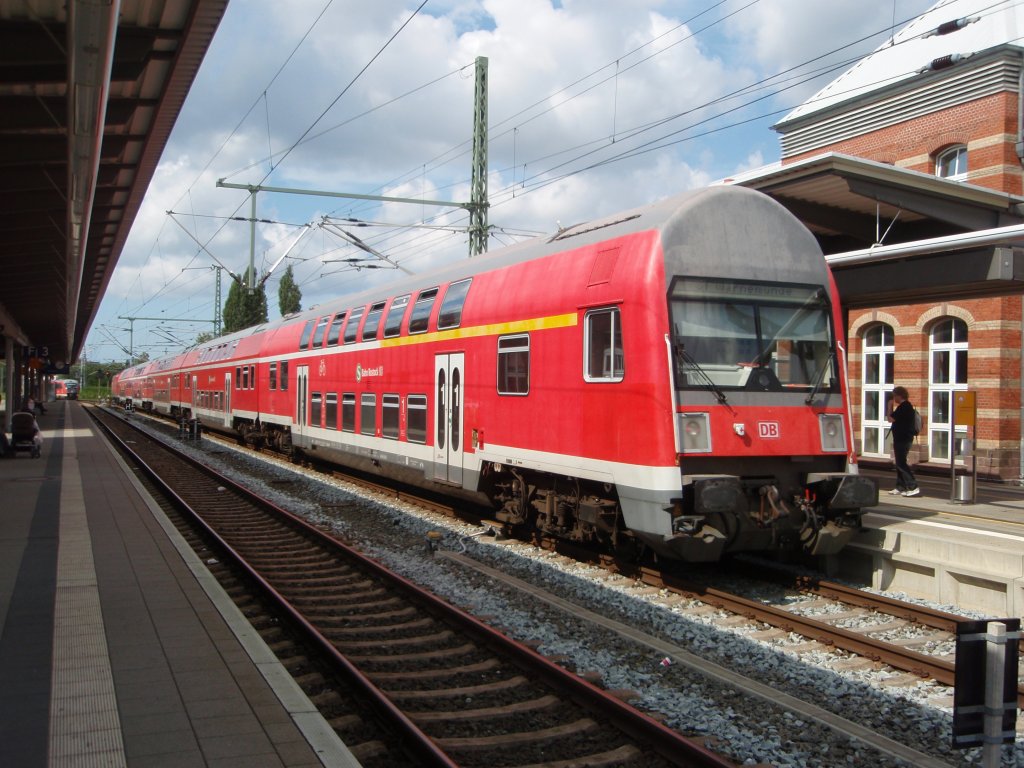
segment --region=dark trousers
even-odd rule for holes
[[[912,440],[909,441],[893,442],[894,455],[897,478],[897,488],[901,490],[912,490],[917,488],[917,484],[916,479],[908,463],[908,455],[913,442]]]

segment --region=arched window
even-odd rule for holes
[[[966,180],[968,169],[967,147],[963,145],[955,145],[944,150],[936,156],[935,171],[936,175],[940,177],[958,181]]]
[[[930,456],[931,461],[949,462],[952,451],[953,436],[962,437],[966,435],[966,426],[956,425],[951,434],[950,427],[953,392],[966,390],[968,381],[968,330],[965,322],[957,318],[945,318],[933,325],[929,338],[929,411],[928,425]]]
[[[867,455],[884,456],[888,454],[886,435],[889,425],[886,417],[891,410],[891,392],[894,381],[893,373],[895,348],[893,327],[880,323],[869,326],[863,333],[862,354],[863,381],[862,394],[862,453]]]

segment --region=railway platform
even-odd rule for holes
[[[975,504],[951,501],[951,478],[917,474],[922,494],[911,498],[887,495],[886,490],[894,484],[892,471],[887,473],[867,472],[878,479],[881,492],[879,505],[863,516],[863,529],[843,552],[829,559],[829,570],[836,575],[883,590],[897,592],[997,618],[1024,617],[1024,489],[1016,486],[987,483],[979,490]]]
[[[354,766],[358,763],[227,597],[75,402],[48,403],[48,412],[38,419],[45,439],[41,459],[24,454],[0,460],[0,766],[52,766]]]

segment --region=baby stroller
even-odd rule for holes
[[[12,435],[11,448],[15,453],[19,451],[29,451],[33,458],[39,458],[41,454],[39,446],[36,440],[37,427],[34,415],[26,412],[13,413],[11,424]]]

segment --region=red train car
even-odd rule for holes
[[[55,399],[59,400],[63,399],[74,400],[78,399],[78,395],[80,390],[79,381],[71,379],[55,379],[53,383],[54,393]]]
[[[621,548],[645,545],[663,556],[695,561],[718,559],[728,551],[802,548],[814,554],[837,552],[858,528],[862,508],[877,503],[877,487],[855,471],[838,298],[815,238],[792,215],[765,195],[734,187],[712,187],[570,229],[329,304],[203,345],[156,369],[178,373],[186,384],[173,411],[276,446],[493,503],[497,519],[583,541],[602,541]],[[126,371],[119,389],[154,376],[152,369]]]

